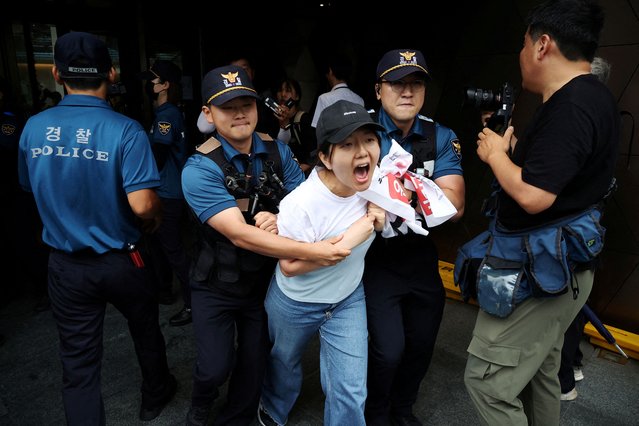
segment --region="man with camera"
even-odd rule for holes
[[[388,425],[390,421],[400,425],[421,425],[411,411],[416,399],[420,384],[426,373],[430,362],[444,309],[445,293],[439,272],[437,250],[430,237],[410,233],[387,239],[377,236],[367,255],[364,279],[370,340],[369,349],[368,396],[366,406],[366,417],[368,425]],[[386,53],[379,62],[377,68],[376,97],[382,103],[379,112],[373,114],[386,131],[381,133],[381,157],[388,154],[393,139],[414,156],[409,171],[420,171],[438,185],[458,211],[452,220],[458,220],[464,213],[465,182],[462,175],[460,143],[453,131],[419,114],[425,99],[427,81],[430,77],[422,52],[410,49],[396,49]]]
[[[490,166],[500,186],[496,213],[500,224],[508,231],[532,232],[558,220],[578,214],[600,203],[609,191],[618,151],[620,121],[615,99],[608,89],[590,71],[604,20],[602,8],[592,0],[553,0],[535,7],[528,16],[524,44],[519,56],[523,88],[542,97],[542,102],[526,131],[522,133],[509,156],[514,128],[509,127],[502,137],[486,127],[478,135],[477,152],[481,160]],[[560,417],[560,387],[558,375],[564,332],[584,304],[592,288],[594,276],[593,262],[572,265],[571,291],[544,298],[530,297],[519,304],[509,316],[500,318],[479,310],[469,349],[464,382],[482,422],[486,425],[558,425]]]

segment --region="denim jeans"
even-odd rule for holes
[[[320,344],[320,373],[322,388],[325,396],[324,425],[346,426],[351,425],[365,426],[364,407],[366,398],[367,358],[367,324],[364,291],[361,283],[353,293],[343,300],[335,304],[299,302],[289,298],[281,291],[273,277],[265,300],[270,338],[273,345],[267,364],[267,369],[262,394],[262,406],[277,423],[284,425],[301,389],[303,377],[302,358],[308,342],[319,330]]]

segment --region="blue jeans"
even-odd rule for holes
[[[311,338],[319,331],[320,341],[320,373],[322,388],[325,395],[324,425],[346,426],[351,425],[365,425],[364,408],[367,392],[366,388],[367,368],[367,323],[364,291],[361,283],[354,292],[345,299],[335,304],[299,302],[289,298],[281,291],[273,277],[265,300],[270,338],[273,345],[267,364],[267,369],[261,398],[263,407],[277,423],[284,425],[301,390],[303,375],[301,362],[306,347]]]

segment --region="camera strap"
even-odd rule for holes
[[[256,188],[260,183],[250,182],[244,173],[240,173],[234,165],[225,158],[221,142],[214,137],[210,137],[209,139],[197,148],[197,152],[215,162],[220,168],[224,174],[224,178],[228,191],[236,200],[243,213],[248,212],[249,200]],[[276,142],[268,135],[261,133],[257,133],[264,143],[267,151],[266,158],[262,157],[262,165],[265,172],[275,175],[273,178],[283,179],[282,161],[280,155]]]

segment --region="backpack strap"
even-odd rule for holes
[[[232,172],[236,171],[234,166],[223,157],[223,152],[216,150],[221,146],[221,142],[214,137],[211,137],[197,148],[196,151],[216,162],[224,173],[226,178],[228,176],[227,172],[231,171]],[[260,138],[264,141],[268,152],[265,164],[271,160],[276,174],[283,180],[283,173],[281,157],[277,145],[272,137],[266,133],[256,132]]]
[[[424,134],[421,138],[413,141],[412,149],[413,161],[410,169],[421,175],[428,177],[432,176],[434,168],[434,162],[437,155],[436,132],[435,122],[421,115],[417,116],[421,122]]]
[[[256,132],[257,135],[264,141],[272,141],[274,140],[268,133],[262,132]]]
[[[305,111],[298,111],[295,115],[292,122],[291,131],[291,141],[295,141],[297,143],[301,145],[302,143],[302,135],[300,122],[302,117],[305,113]]]
[[[209,153],[222,145],[221,144],[215,137],[211,137],[206,141],[198,146],[196,150],[202,154],[205,155]]]

